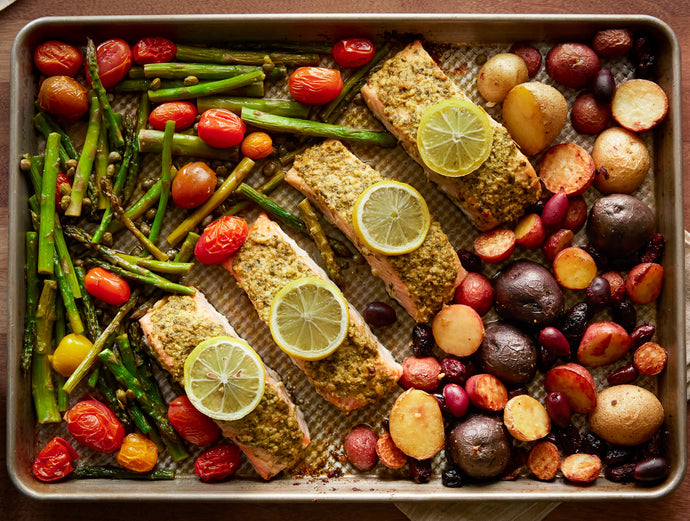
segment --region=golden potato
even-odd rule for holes
[[[560,133],[568,117],[568,107],[566,99],[558,90],[548,85],[538,82],[528,82],[513,87],[508,93],[503,103],[503,118],[505,126],[512,137],[525,154],[532,155],[540,152],[553,142]]]
[[[664,415],[663,407],[656,396],[648,390],[635,385],[625,385],[611,386],[603,390],[598,396],[596,408],[589,415],[590,425],[594,433],[610,443],[626,446],[632,446],[640,444],[650,439],[663,423]]]
[[[502,53],[493,56],[487,60],[480,70],[477,77],[477,85],[479,92],[485,100],[493,104],[502,102],[510,89],[517,85],[525,82],[529,80],[528,70],[524,60],[515,54],[509,53]]]
[[[602,194],[622,193],[629,194],[638,188],[643,182],[649,170],[650,164],[650,158],[648,150],[644,142],[634,133],[619,127],[612,127],[602,132],[595,141],[592,152],[595,168],[599,169],[604,166],[606,172],[595,176],[594,185]]]

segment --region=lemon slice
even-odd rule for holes
[[[450,177],[458,177],[466,175],[477,169],[489,156],[493,139],[493,132],[488,116],[483,109],[467,100],[452,99],[435,104],[424,112],[417,131],[417,145],[422,159],[426,166],[439,174]]]
[[[346,336],[349,322],[349,311],[347,302],[340,291],[333,283],[314,277],[305,277],[289,283],[276,294],[271,305],[269,326],[273,337],[277,345],[290,356],[306,360],[319,360],[333,353],[342,343]]]
[[[265,370],[261,358],[246,342],[232,337],[218,336],[201,342],[187,357],[184,367],[184,386],[188,397],[196,409],[213,419],[229,421],[241,419],[255,409],[263,396],[265,385]]]
[[[398,255],[411,252],[422,244],[427,234],[431,221],[427,204],[419,192],[408,184],[390,180],[376,183],[360,194],[353,208],[353,226],[358,238],[372,251],[388,255]]]

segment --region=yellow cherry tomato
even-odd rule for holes
[[[91,341],[83,335],[73,334],[68,334],[61,340],[50,359],[55,371],[65,377],[69,377],[73,373],[89,352],[93,345]]]
[[[116,457],[118,463],[128,470],[135,472],[147,472],[153,469],[158,459],[158,451],[155,443],[142,434],[136,433],[131,433],[125,437],[119,450]]]

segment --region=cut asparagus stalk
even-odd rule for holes
[[[149,239],[155,244],[158,240],[166,211],[171,187],[172,151],[172,144],[175,127],[175,120],[168,120],[165,126],[161,159],[161,175],[160,179],[161,185],[161,192],[158,204],[158,208],[149,232]]]
[[[199,241],[200,235],[193,232],[189,232],[186,237],[174,259],[175,262],[188,263],[191,268],[192,263],[188,262],[193,258],[195,245]]]
[[[144,65],[144,77],[149,78],[174,79],[182,79],[193,76],[201,80],[217,80],[224,79],[258,71],[265,72],[260,66],[234,65],[223,65],[207,63],[189,63],[168,62],[164,63],[153,63]],[[266,73],[266,79],[271,80],[277,80],[286,77],[287,73],[286,67],[272,67],[270,71]]]
[[[224,149],[210,147],[197,136],[175,133],[173,137],[173,155],[196,156],[211,159],[230,160],[237,156],[237,148],[235,147]],[[155,130],[147,129],[139,132],[138,136],[140,152],[162,152],[163,132]]]
[[[75,300],[57,258],[53,259],[55,264],[54,269],[55,275],[65,308],[66,313],[73,333],[78,334],[82,334],[84,331],[84,326],[77,308]]]
[[[265,77],[264,73],[259,70],[256,71],[221,80],[183,87],[167,89],[149,90],[148,95],[150,100],[156,103],[183,100],[227,92],[253,83],[257,81],[262,81]]]
[[[196,62],[228,64],[263,65],[266,63],[273,63],[288,66],[318,65],[320,56],[315,53],[288,53],[269,51],[242,51],[225,49],[197,47],[186,45],[177,45],[176,59],[183,62]]]
[[[278,170],[274,175],[256,190],[260,193],[266,195],[270,194],[274,190],[281,185],[286,173],[282,170]],[[226,216],[236,215],[252,203],[248,200],[243,200],[238,202],[228,209],[224,214]]]
[[[175,470],[160,468],[148,473],[144,473],[132,472],[119,468],[104,466],[81,466],[75,468],[70,477],[76,479],[122,479],[155,481],[156,480],[173,480],[175,477]]]
[[[31,367],[31,363],[36,337],[36,315],[39,299],[39,283],[37,271],[37,260],[38,240],[36,232],[31,231],[26,233],[25,238],[25,246],[26,258],[25,265],[26,287],[25,328],[23,342],[23,350],[21,358],[21,367],[27,373]]]
[[[318,247],[330,278],[337,284],[342,284],[342,275],[333,250],[315,212],[307,199],[303,199],[298,205],[302,215],[302,219],[306,226],[309,234]]]
[[[262,111],[270,114],[289,117],[302,118],[308,117],[310,107],[297,101],[278,99],[260,99],[218,95],[205,97],[197,99],[197,106],[199,114],[211,108],[223,108],[239,114],[243,108]]]
[[[101,334],[101,330],[95,310],[90,297],[84,286],[85,272],[83,268],[78,265],[75,269],[75,273],[79,282],[80,288],[82,292],[82,304],[85,321],[86,333],[91,341],[95,341]]]
[[[93,41],[87,38],[86,57],[86,62],[92,86],[97,95],[100,106],[103,112],[103,116],[106,120],[110,139],[110,144],[112,148],[118,149],[124,146],[125,142],[120,125],[120,121],[114,112],[107,97],[107,93],[100,80],[97,59],[96,48]]]
[[[309,237],[307,228],[303,221],[298,218],[267,197],[243,182],[237,189],[238,193],[261,207],[279,221],[284,224]]]
[[[40,196],[40,214],[38,244],[38,273],[44,275],[52,275],[54,268],[54,253],[55,247],[54,234],[56,187],[57,177],[59,166],[59,149],[60,137],[59,133],[51,133],[48,137],[46,149]]]
[[[32,358],[32,394],[38,423],[52,423],[62,421],[57,405],[56,395],[48,357],[50,353],[53,335],[53,326],[56,318],[55,307],[57,288],[56,281],[46,280],[43,286],[36,314],[36,344],[34,354]]]
[[[101,111],[97,97],[92,97],[90,105],[89,120],[86,137],[78,163],[70,196],[70,204],[65,211],[65,215],[75,217],[81,215],[82,202],[85,190],[92,170],[98,144],[98,136],[100,132],[101,122]]]

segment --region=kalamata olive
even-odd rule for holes
[[[446,357],[441,360],[441,372],[445,375],[444,380],[449,383],[460,384],[464,384],[468,377],[471,376],[466,364],[454,358]]]
[[[598,268],[603,271],[607,270],[608,265],[608,261],[598,249],[593,246],[588,244],[583,247],[583,248],[594,260]]]
[[[434,340],[432,328],[427,324],[420,324],[422,323],[414,325],[412,332],[413,354],[417,357],[425,357],[432,356],[433,347],[435,343]]]
[[[651,37],[645,34],[642,34],[635,39],[633,46],[633,50],[636,60],[635,77],[640,78],[649,79],[653,76],[656,63],[656,52]]]
[[[508,400],[509,400],[517,396],[524,395],[528,394],[528,390],[526,386],[519,386],[508,390]]]
[[[658,481],[667,477],[670,471],[670,466],[667,459],[660,457],[654,457],[639,461],[635,466],[634,471],[634,476],[636,480],[645,482],[652,481]]]
[[[539,336],[539,343],[547,349],[557,356],[568,356],[570,353],[570,346],[566,337],[561,331],[554,327],[548,326],[540,331]]]
[[[447,407],[451,414],[456,417],[459,418],[463,417],[467,412],[470,404],[470,401],[466,391],[459,384],[449,383],[443,389],[443,395]]]
[[[630,383],[636,379],[638,375],[638,371],[634,366],[632,362],[622,367],[609,373],[606,378],[609,385],[619,385],[626,384]]]
[[[465,270],[469,272],[481,272],[483,264],[479,256],[473,252],[465,249],[460,249],[456,251],[461,263]]]
[[[365,321],[370,325],[374,327],[382,327],[389,326],[396,322],[397,316],[395,309],[386,303],[378,301],[374,301],[366,305],[363,311],[362,315]]]
[[[571,422],[567,427],[563,428],[558,427],[555,429],[555,433],[559,443],[558,443],[564,453],[568,455],[580,452],[581,442],[581,437],[577,428]]]
[[[563,192],[558,192],[546,201],[544,208],[541,214],[542,223],[544,227],[553,229],[558,228],[560,224],[564,219],[567,213],[568,207],[568,196]]]
[[[619,446],[610,448],[606,453],[603,459],[604,464],[611,466],[616,466],[627,463],[634,463],[636,459],[636,454],[634,448],[622,447]]]
[[[607,451],[607,446],[603,439],[592,432],[586,432],[581,435],[581,452],[588,454],[596,455],[603,459]]]
[[[543,372],[547,371],[556,363],[557,355],[552,352],[542,345],[539,345],[537,349],[537,364],[539,369]]]
[[[608,280],[600,276],[595,276],[590,282],[586,290],[586,303],[591,307],[594,312],[599,311],[611,303],[611,288]]]
[[[643,344],[650,341],[653,337],[656,329],[655,326],[648,324],[641,324],[635,328],[630,335],[633,343],[633,348],[639,347]]]
[[[661,428],[641,447],[641,451],[640,455],[642,459],[644,459],[661,456],[663,453],[664,437],[664,430],[665,429]]]
[[[559,441],[554,431],[552,429],[547,435],[542,438],[542,441],[547,441],[552,443],[556,445],[559,445]]]
[[[442,484],[447,487],[454,488],[461,487],[463,484],[462,475],[455,469],[451,468],[445,470],[442,474]]]
[[[547,395],[545,402],[545,407],[549,416],[554,423],[563,428],[565,428],[569,425],[572,413],[571,407],[565,394],[561,392],[552,392]]]
[[[605,478],[609,480],[614,482],[623,483],[630,482],[634,480],[634,472],[636,465],[633,463],[631,463],[615,466],[607,466],[604,472]]]
[[[409,462],[409,466],[411,475],[415,483],[426,483],[430,480],[432,472],[431,459],[422,460],[418,460],[410,457]]]
[[[533,213],[541,216],[541,214],[543,211],[545,204],[546,201],[544,199],[540,199],[525,209],[525,215],[527,215]]]
[[[577,349],[586,329],[590,314],[589,307],[586,302],[581,302],[574,305],[566,311],[561,321],[559,329],[568,341],[572,351]]]
[[[441,409],[442,414],[446,415],[450,415],[451,413],[448,407],[447,406],[445,398],[443,394],[439,393],[433,393],[432,396],[436,399],[440,409]]]
[[[658,233],[654,233],[648,242],[642,249],[640,255],[640,263],[655,263],[659,264],[665,247],[665,239],[663,235]]]
[[[633,305],[629,302],[624,300],[612,308],[611,312],[613,321],[617,323],[630,333],[635,329],[637,321],[637,313]]]
[[[603,105],[607,105],[612,101],[616,88],[615,80],[612,73],[609,69],[600,69],[594,77],[592,91],[597,102]]]

